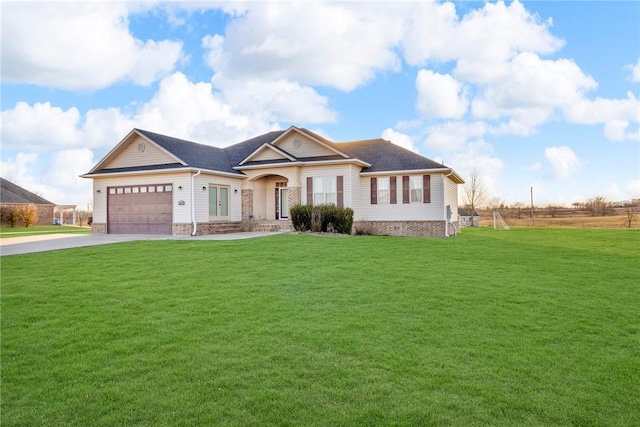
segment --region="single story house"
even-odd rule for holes
[[[0,178],[0,208],[3,212],[6,210],[14,210],[26,208],[30,206],[35,206],[37,211],[38,220],[32,225],[51,225],[54,217],[54,210],[56,205],[40,196],[25,189],[4,178]],[[8,225],[8,221],[2,214],[2,225]]]
[[[136,233],[194,235],[246,230],[292,229],[288,209],[295,204],[334,204],[340,207],[351,207],[354,211],[354,228],[365,221],[374,234],[443,237],[453,234],[458,224],[458,185],[465,182],[453,169],[381,139],[336,143],[306,129],[293,126],[286,130],[273,131],[224,148],[216,148],[135,128],[83,177],[93,179],[93,219],[92,228],[94,233]]]
[[[477,227],[478,225],[479,215],[475,209],[471,209],[459,208],[458,213],[459,222],[460,226],[473,226]]]

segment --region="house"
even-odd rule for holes
[[[458,214],[459,222],[460,226],[478,226],[479,215],[476,210],[472,209],[458,208]]]
[[[2,220],[2,225],[8,225],[9,221],[5,217],[4,213],[11,210],[20,210],[32,206],[36,207],[38,219],[33,225],[51,225],[53,221],[54,215],[55,204],[38,195],[31,192],[3,178],[0,178],[0,207],[3,211]]]
[[[208,146],[135,128],[83,177],[93,179],[93,233],[137,233],[195,235],[244,230],[292,229],[288,209],[295,204],[333,204],[354,209],[354,227],[365,222],[375,234],[445,237],[454,230],[458,222],[457,212],[458,186],[464,182],[453,169],[381,139],[336,143],[306,129],[293,126],[286,130],[273,131],[224,148]]]

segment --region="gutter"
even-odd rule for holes
[[[193,226],[192,236],[195,236],[197,232],[197,223],[195,217],[195,178],[203,172],[199,169],[198,169],[196,174],[192,175],[191,176],[191,215]]]

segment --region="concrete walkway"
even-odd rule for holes
[[[0,256],[4,256],[49,251],[75,248],[144,240],[233,240],[254,238],[285,233],[286,232],[241,232],[237,233],[220,234],[197,236],[140,235],[110,235],[87,234],[83,235],[73,234],[52,234],[32,236],[8,238],[0,239]]]

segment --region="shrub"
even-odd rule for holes
[[[370,221],[361,221],[356,224],[354,233],[357,235],[373,235],[374,233],[374,227],[372,222]]]
[[[310,230],[316,232],[334,232],[344,234],[350,234],[353,224],[353,210],[350,208],[339,208],[334,205],[323,205],[313,206],[305,205],[295,205],[290,209],[290,213],[293,225],[296,230],[301,231]]]
[[[2,223],[9,223],[11,227],[15,227],[16,223],[21,219],[20,210],[20,206],[2,206],[0,213]]]
[[[20,216],[24,223],[25,227],[29,227],[34,224],[38,221],[38,214],[37,209],[35,205],[29,205],[24,207],[20,211]]]

